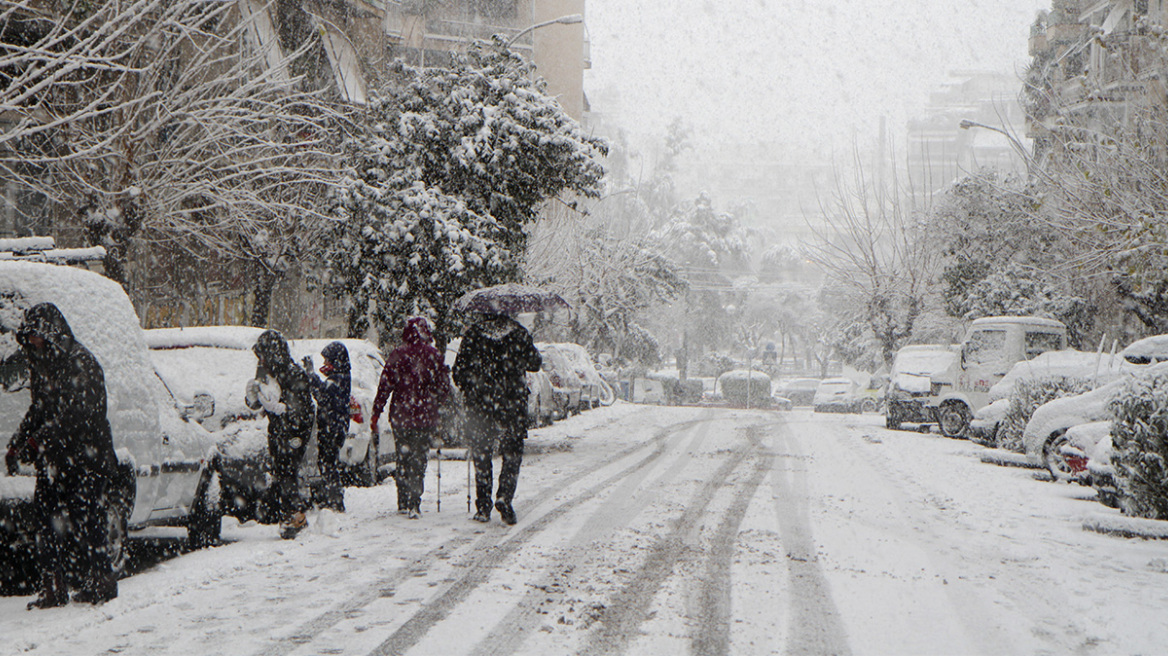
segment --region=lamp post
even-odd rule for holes
[[[534,24],[525,28],[511,37],[505,44],[508,49],[521,37],[537,29],[554,24],[563,24],[565,25],[582,23],[584,19],[581,14],[571,14]]]
[[[1000,134],[1006,137],[1012,146],[1023,160],[1027,170],[1027,178],[1033,177],[1032,157],[1028,150],[1013,134],[1002,128],[984,124],[966,119],[962,119],[958,126],[965,131],[973,127],[986,129]]]

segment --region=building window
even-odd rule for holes
[[[500,19],[515,19],[518,15],[518,0],[471,0],[470,4],[472,11],[485,19],[495,20]]]

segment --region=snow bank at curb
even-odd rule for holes
[[[1116,514],[1094,513],[1084,519],[1082,526],[1083,530],[1091,531],[1121,537],[1155,539],[1168,539],[1168,521],[1154,520],[1133,517]]]
[[[1015,452],[1001,449],[988,449],[979,455],[980,462],[1001,466],[1018,467],[1032,469],[1038,469],[1042,467],[1030,462],[1025,454]]]

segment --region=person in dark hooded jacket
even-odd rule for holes
[[[476,471],[476,521],[487,522],[491,514],[492,454],[496,444],[502,461],[494,506],[504,523],[512,525],[517,521],[512,505],[527,435],[527,411],[528,389],[524,372],[540,370],[542,359],[528,332],[520,323],[506,315],[491,314],[484,316],[466,330],[453,369],[453,378],[465,397],[467,415],[466,431]]]
[[[268,419],[268,446],[271,459],[273,482],[268,495],[269,506],[280,524],[282,537],[289,539],[307,525],[299,494],[299,468],[310,439],[314,412],[308,376],[301,367],[292,360],[287,342],[278,331],[268,330],[261,334],[253,348],[258,361],[256,377],[248,383],[246,402],[251,409],[264,409]]]
[[[325,486],[325,507],[344,512],[343,489],[337,456],[347,437],[350,424],[350,410],[351,380],[349,355],[343,343],[336,341],[326,345],[321,354],[324,361],[319,371],[326,377],[321,379],[314,373],[310,374],[310,381],[317,408],[317,427],[318,463]],[[311,370],[310,358],[306,370]]]
[[[424,317],[410,317],[403,331],[402,344],[389,353],[382,371],[371,415],[372,430],[377,433],[378,422],[387,400],[391,396],[389,417],[394,436],[397,468],[398,510],[416,520],[420,515],[420,504],[429,448],[440,426],[440,411],[451,395],[449,372],[442,355],[433,345],[429,325]]]
[[[7,461],[10,474],[19,460],[35,462],[37,474],[33,503],[39,520],[36,546],[43,581],[39,597],[28,605],[30,609],[65,605],[69,600],[65,570],[71,568],[82,583],[73,600],[98,604],[117,596],[117,583],[109,551],[107,525],[109,495],[116,475],[117,463],[107,411],[107,400],[103,368],[90,351],[77,341],[61,311],[51,303],[41,303],[27,310],[15,337],[28,357],[32,402],[10,444]]]

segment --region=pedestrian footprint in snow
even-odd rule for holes
[[[10,442],[5,464],[13,475],[20,461],[32,461],[37,469],[33,505],[37,523],[36,550],[42,581],[38,597],[27,606],[31,609],[61,606],[69,603],[68,584],[75,579],[81,583],[73,601],[98,604],[117,597],[118,588],[108,544],[109,499],[117,476],[117,463],[107,411],[107,398],[103,369],[91,352],[76,340],[62,312],[52,303],[42,303],[27,310],[15,337],[28,358],[32,402]]]
[[[299,492],[299,470],[310,436],[314,412],[308,376],[291,358],[287,342],[278,331],[268,330],[261,334],[253,348],[258,361],[256,377],[247,384],[245,403],[254,410],[262,408],[268,417],[268,445],[271,462],[272,483],[266,496],[267,505],[281,528],[281,538],[290,539],[307,525],[302,501]]]
[[[382,372],[372,411],[371,426],[375,436],[378,431],[378,421],[388,399],[390,403],[389,418],[394,437],[397,467],[395,472],[399,512],[417,520],[420,515],[420,504],[429,449],[440,428],[440,412],[451,396],[449,373],[441,353],[433,346],[430,325],[424,317],[410,317],[402,333],[402,344],[389,353]]]
[[[524,372],[540,370],[542,360],[529,332],[512,317],[502,314],[484,314],[465,331],[453,369],[453,378],[466,399],[466,438],[475,467],[476,511],[473,520],[488,522],[492,508],[492,454],[497,449],[502,459],[494,505],[504,523],[512,526],[517,520],[512,504],[516,489],[527,433],[527,411],[528,389]]]
[[[305,358],[305,370],[309,372],[312,393],[317,406],[317,436],[318,464],[324,483],[324,507],[344,512],[344,493],[338,461],[338,453],[348,435],[350,423],[350,404],[351,386],[350,363],[348,352],[343,343],[335,341],[325,346],[321,354],[324,361],[320,369],[323,379],[312,371],[313,365],[311,357]]]

